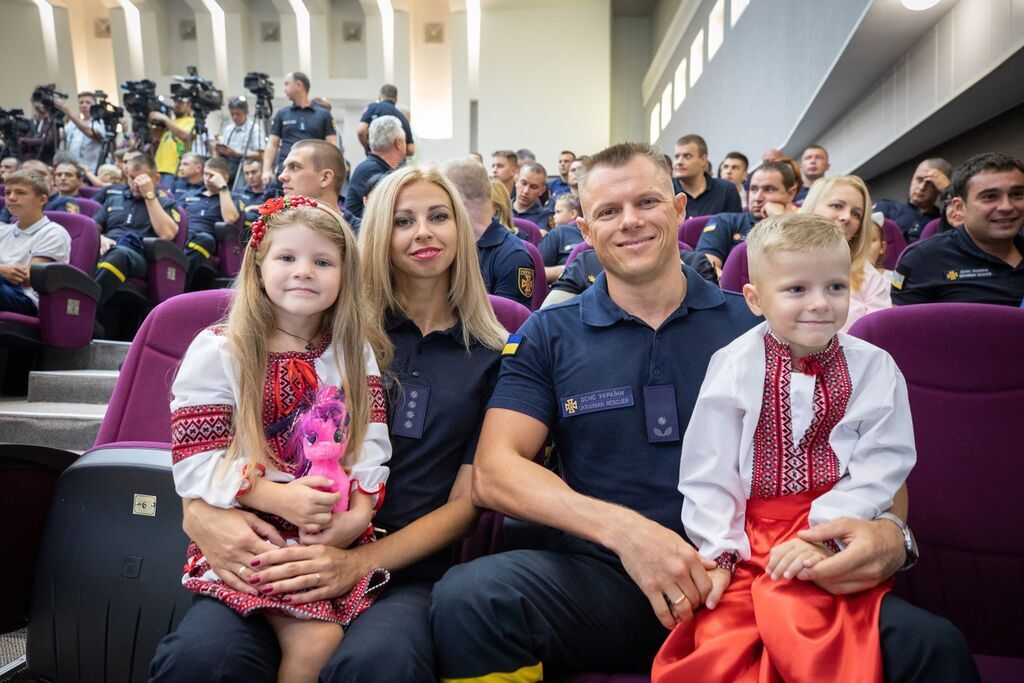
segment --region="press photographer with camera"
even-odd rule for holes
[[[19,139],[22,160],[38,159],[49,165],[52,161],[62,135],[64,115],[57,105],[58,98],[67,98],[67,94],[56,91],[54,84],[40,85],[32,92],[31,99],[33,119],[32,124],[33,132]]]
[[[279,169],[294,143],[304,139],[321,139],[337,147],[337,139],[333,119],[328,111],[311,103],[309,78],[301,72],[292,72],[286,76],[284,83],[284,94],[293,103],[275,113],[263,160],[263,178],[265,183],[271,184],[275,177],[274,169]]]
[[[55,107],[61,111],[72,125],[65,127],[66,150],[78,161],[90,169],[95,169],[98,165],[101,153],[103,152],[106,129],[102,120],[93,119],[92,110],[96,102],[96,95],[92,92],[83,91],[77,94],[78,111],[77,115],[71,112],[66,101],[60,98],[54,101]]]
[[[179,161],[183,153],[191,149],[195,123],[190,102],[186,94],[173,95],[172,106],[174,119],[160,111],[149,112],[148,119],[151,123],[158,124],[164,128],[154,156],[157,171],[164,184],[170,187],[177,173]]]

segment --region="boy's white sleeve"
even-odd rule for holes
[[[685,531],[703,557],[714,560],[724,553],[737,553],[740,560],[750,559],[750,549],[744,528],[746,493],[740,472],[741,437],[743,430],[744,409],[738,398],[734,360],[726,348],[713,355],[683,440],[679,489],[683,496],[682,521]]]
[[[351,474],[353,491],[358,490],[366,494],[375,496],[375,509],[379,509],[383,501],[389,469],[386,465],[391,456],[391,444],[388,432],[385,394],[379,370],[372,350],[367,344],[364,355],[367,370],[368,398],[370,405],[370,420],[358,459],[353,468]]]
[[[233,435],[232,426],[235,401],[231,379],[231,366],[226,339],[208,329],[201,332],[191,344],[182,361],[172,386],[171,417],[172,449],[172,469],[177,493],[183,498],[200,498],[212,505],[224,508],[232,507],[243,479],[244,459],[240,459],[222,472],[222,464]]]
[[[861,379],[863,385],[851,400],[857,403],[848,410],[846,419],[838,427],[848,428],[852,433],[836,435],[837,446],[848,438],[852,441],[845,473],[831,489],[812,503],[808,520],[811,526],[842,517],[871,520],[892,506],[893,497],[905,481],[916,460],[916,451],[912,421],[905,379],[890,356],[875,348],[870,361],[865,367]]]

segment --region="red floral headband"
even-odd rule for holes
[[[335,212],[314,199],[300,195],[289,197],[279,197],[267,199],[258,209],[259,218],[251,225],[251,237],[248,244],[249,248],[256,250],[266,234],[267,227],[265,219],[271,215],[280,211],[305,206],[321,209],[334,216]]]

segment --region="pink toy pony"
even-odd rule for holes
[[[300,448],[304,460],[310,463],[307,476],[325,476],[335,483],[327,491],[340,494],[340,498],[331,510],[335,513],[347,511],[349,506],[350,478],[341,464],[347,442],[347,430],[350,418],[345,407],[343,391],[333,386],[326,386],[318,390],[311,406],[295,421],[289,441],[292,453],[297,453]]]

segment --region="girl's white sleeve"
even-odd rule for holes
[[[239,459],[227,469],[223,469],[222,464],[233,435],[232,427],[235,404],[232,377],[233,368],[227,346],[227,339],[209,328],[199,333],[190,346],[181,363],[171,389],[172,472],[177,493],[183,498],[199,498],[214,506],[225,508],[232,507],[243,480],[244,459]]]
[[[379,509],[383,501],[389,469],[386,465],[391,456],[391,445],[388,432],[385,396],[380,374],[372,349],[367,345],[364,352],[367,371],[368,395],[371,414],[369,423],[358,460],[353,467],[351,474],[353,491],[358,490],[365,494],[376,496],[375,509]]]

